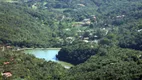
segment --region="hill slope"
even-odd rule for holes
[[[81,21],[87,18],[89,18],[93,15],[96,16],[97,24],[93,22],[91,22],[91,26],[96,27],[106,27],[106,25],[109,25],[109,27],[117,26],[127,24],[127,23],[141,19],[142,15],[141,16],[142,10],[141,0],[135,0],[137,1],[129,0],[125,0],[121,1],[115,0],[104,0],[100,1],[92,0],[75,0],[77,1],[71,0],[58,0],[54,1],[46,0],[24,0],[20,1],[16,0],[18,2],[14,3],[10,3],[6,1],[1,2],[0,5],[0,15],[1,19],[0,28],[1,29],[0,34],[0,39],[1,43],[21,46],[32,47],[44,47],[55,46],[58,42],[60,40],[56,39],[59,37],[64,38],[60,36],[63,35],[67,36],[62,31],[62,29],[64,29],[73,25],[72,23]],[[125,18],[123,19],[118,19],[115,17],[119,17],[120,15],[120,17],[125,16]],[[14,0],[9,0],[12,1],[16,1]],[[62,25],[59,24],[61,23]]]
[[[50,12],[46,11],[46,14],[43,13],[45,12],[42,12],[30,9],[27,7],[23,6],[20,4],[15,5],[17,4],[4,3],[0,3],[0,21],[0,40],[4,43],[15,45],[31,47],[34,45],[39,47],[41,47],[37,45],[46,46],[51,46],[49,42],[47,41],[52,40],[52,32],[53,28],[49,28],[52,26],[48,26],[52,23],[50,23],[52,20],[53,19],[49,18],[51,14]],[[49,21],[50,24],[48,24]]]

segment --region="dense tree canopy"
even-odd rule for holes
[[[135,80],[139,79],[138,80],[142,79],[142,72],[141,74],[142,67],[141,69],[142,63],[142,52],[128,49],[124,49],[118,48],[112,47],[114,48],[107,48],[106,55],[100,55],[100,53],[98,53],[94,56],[93,56],[84,63],[76,66],[76,67],[71,68],[69,71],[68,77],[66,78],[65,76],[65,79],[72,80],[79,80],[77,79],[86,80],[111,80],[109,79],[114,80]]]
[[[0,0],[0,48],[2,48],[10,45],[14,47],[39,47],[60,47],[62,48],[57,56],[59,60],[65,61],[74,64],[75,66],[68,70],[64,68],[59,64],[52,62],[48,62],[44,60],[38,59],[31,55],[26,54],[19,52],[11,51],[13,50],[0,51],[0,73],[3,73],[0,76],[0,80],[12,80],[22,80],[20,79],[29,80],[141,80],[142,78],[142,23],[142,0]],[[7,72],[11,73],[12,77],[8,78],[3,74]]]
[[[32,55],[25,54],[20,52],[13,52],[9,51],[1,52],[0,50],[0,72],[2,73],[6,72],[10,72],[12,75],[12,77],[8,78],[4,76],[1,76],[0,74],[0,79],[3,80],[19,80],[23,79],[28,80],[55,80],[60,79],[65,76],[66,71],[62,66],[56,63],[52,62],[48,62],[44,60],[41,60],[36,58]],[[9,62],[6,64],[4,63]]]
[[[71,63],[76,65],[77,64],[85,62],[85,61],[91,57],[91,56],[96,54],[97,50],[97,49],[94,48],[94,47],[84,43],[85,44],[78,44],[64,47],[60,50],[57,56],[58,59],[61,60]]]

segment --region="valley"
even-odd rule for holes
[[[0,74],[0,80],[141,80],[142,78],[142,20],[142,0],[78,0],[0,0]]]

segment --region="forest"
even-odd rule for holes
[[[3,75],[0,75],[0,80],[141,80],[142,78],[142,15],[142,0],[79,0],[0,0],[0,73]],[[59,64],[51,61],[46,61],[43,59],[39,59],[32,55],[24,53],[20,51],[14,51],[10,49],[6,49],[5,51],[1,51],[3,47],[10,46],[13,48],[19,47],[20,48],[56,48],[60,47],[61,49],[56,57],[60,60],[73,64],[74,66],[69,69],[66,69]],[[11,77],[4,76],[7,72]]]

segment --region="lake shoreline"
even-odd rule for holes
[[[52,50],[60,50],[62,48],[21,48],[19,49],[15,50],[17,51],[21,51],[26,50],[39,49],[45,50],[43,49]]]
[[[52,61],[62,65],[64,68],[69,69],[75,65],[73,65],[67,62],[61,61],[56,58],[56,56],[60,50],[62,48],[22,48],[18,50],[24,52],[22,53],[31,54],[33,55],[37,58],[45,59],[48,63],[48,61]]]

